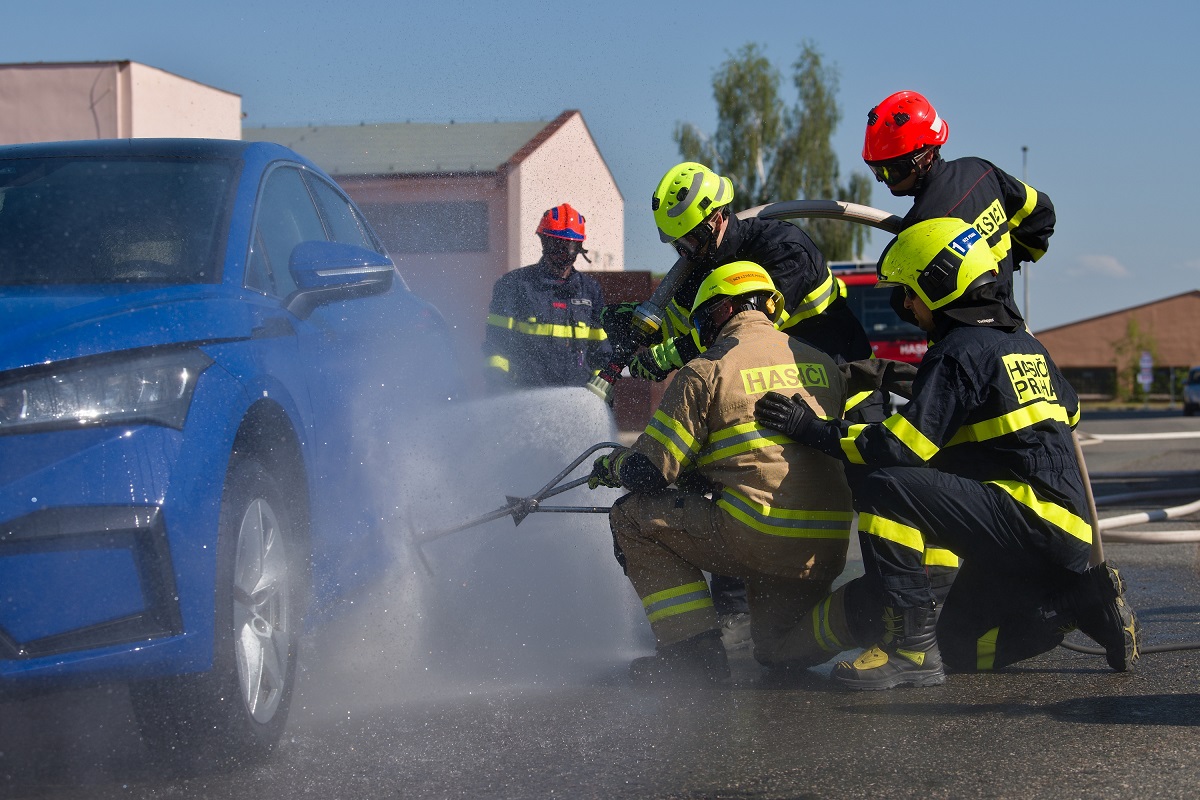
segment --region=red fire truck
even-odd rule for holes
[[[926,335],[918,328],[901,320],[891,307],[889,300],[891,289],[876,287],[876,263],[872,261],[832,261],[829,265],[834,275],[842,280],[847,288],[847,300],[852,311],[862,324],[871,342],[875,357],[914,363],[919,362],[928,348]]]

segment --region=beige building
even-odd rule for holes
[[[131,60],[99,62],[0,64],[0,144],[88,139],[170,137],[239,139],[241,132],[241,97]]]
[[[1131,380],[1131,373],[1142,350],[1152,351],[1154,363],[1154,382],[1151,393],[1169,395],[1169,379],[1173,368],[1177,382],[1190,366],[1200,365],[1200,290],[1194,290],[1148,303],[1037,332],[1036,336],[1046,347],[1057,364],[1081,395],[1108,396],[1115,393],[1119,353],[1123,349],[1132,351],[1123,364],[1126,380]],[[1128,347],[1132,322],[1141,341]]]
[[[297,151],[331,174],[364,211],[413,291],[434,303],[455,328],[460,359],[468,373],[481,374],[481,347],[493,283],[505,272],[536,262],[542,253],[535,230],[544,211],[566,201],[585,216],[589,265],[581,257],[576,266],[589,271],[620,271],[624,269],[624,200],[579,111],[567,110],[551,121],[475,123],[401,123],[244,129],[243,139],[278,142]]]

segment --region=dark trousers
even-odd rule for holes
[[[865,602],[902,608],[931,605],[935,597],[922,557],[925,544],[951,549],[964,560],[946,598],[938,623],[938,640],[944,661],[959,672],[997,668],[1048,650],[1061,642],[1063,631],[1042,610],[1051,594],[1065,588],[1087,567],[1090,545],[1041,519],[999,488],[930,469],[901,467],[872,470],[855,466],[847,469],[863,543]]]

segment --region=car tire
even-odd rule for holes
[[[212,668],[206,673],[132,684],[131,695],[144,743],[157,754],[179,760],[216,758],[239,761],[257,761],[275,749],[286,723],[294,683],[307,559],[278,483],[258,461],[235,454],[228,470],[223,494],[218,537]]]
[[[1183,408],[1183,416],[1194,416],[1197,410],[1197,406],[1193,404],[1184,403]]]

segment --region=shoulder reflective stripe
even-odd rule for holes
[[[923,461],[928,461],[939,452],[939,448],[901,414],[897,413],[886,419],[882,424]]]
[[[864,424],[856,424],[849,427],[847,435],[839,440],[840,445],[845,456],[850,463],[859,464],[865,464],[865,461],[857,446],[856,441],[858,437],[867,426]]]
[[[545,323],[538,323],[533,320],[527,322],[519,321],[513,318],[489,314],[487,320],[488,325],[512,330],[529,335],[543,336],[600,341],[607,338],[606,332],[601,328],[592,328],[585,323],[579,322],[574,325],[560,325]]]
[[[923,553],[925,549],[924,538],[918,529],[904,524],[868,513],[860,513],[859,518],[859,530],[880,538]]]
[[[926,547],[923,558],[923,562],[925,566],[939,566],[957,568],[960,566],[960,561],[957,555],[947,549],[935,547]]]
[[[1030,485],[1014,481],[998,480],[985,482],[1003,490],[1019,503],[1032,510],[1038,516],[1088,545],[1092,544],[1092,528],[1090,524],[1064,507],[1038,498]]]
[[[828,596],[818,604],[811,613],[811,618],[814,638],[821,650],[827,653],[837,653],[847,649],[847,645],[840,641],[834,632],[830,618],[830,608],[833,596]]]
[[[793,442],[790,438],[771,429],[762,427],[756,422],[747,422],[718,431],[710,435],[705,446],[700,452],[696,463],[701,466],[758,449]]]
[[[825,278],[818,287],[803,298],[797,308],[790,311],[788,320],[778,327],[781,330],[788,328],[802,320],[816,316],[826,310],[837,297],[833,275],[827,268]]]
[[[870,391],[865,391],[849,396],[844,405],[844,412],[847,412],[866,400],[874,392]]]
[[[643,607],[649,621],[653,622],[659,619],[707,607],[712,607],[713,603],[708,585],[705,581],[699,581],[657,592],[642,598]]]
[[[1024,219],[1028,217],[1036,207],[1038,193],[1030,186],[1022,182],[1026,192],[1026,197],[1023,206],[1013,215],[1009,221],[1010,230],[1018,227]]]
[[[841,278],[835,277],[835,280],[837,295],[844,298],[848,296],[848,288],[844,281]]]
[[[999,629],[993,628],[977,639],[977,670],[982,671],[990,671],[994,669],[994,665]]]
[[[733,489],[724,488],[716,503],[732,516],[755,530],[766,534],[790,538],[806,538],[848,540],[853,518],[853,512],[795,510],[773,507],[757,503]]]
[[[488,358],[487,363],[487,367],[498,369],[506,373],[510,371],[510,363],[508,359],[499,355],[493,355]]]
[[[1044,400],[1040,400],[1016,410],[995,418],[964,426],[947,442],[946,447],[964,443],[984,441],[1030,427],[1042,422],[1052,420],[1069,424],[1067,412],[1061,405]]]
[[[1076,428],[1081,418],[1081,408],[1077,408],[1075,413],[1068,415],[1068,424],[1072,429]]]
[[[665,318],[663,322],[663,341],[665,342],[686,334],[691,331],[690,314],[673,298],[668,302],[665,312]]]
[[[654,414],[645,432],[663,445],[682,466],[687,466],[700,449],[700,445],[691,434],[686,431],[680,423],[659,409]]]

